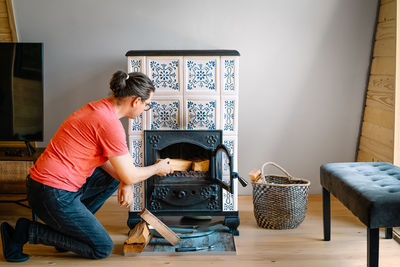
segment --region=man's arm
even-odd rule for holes
[[[101,168],[114,178],[119,181],[120,181],[120,184],[118,188],[118,199],[117,199],[120,206],[124,206],[129,207],[133,202],[133,196],[132,185],[129,185],[122,183],[117,173],[109,160],[101,166]]]
[[[109,160],[101,166],[100,167],[110,175],[117,180],[121,182],[121,181],[118,174],[117,173]]]
[[[105,163],[102,167],[107,172],[116,179],[125,184],[135,184],[145,180],[150,177],[154,175],[164,176],[168,174],[173,172],[173,170],[169,163],[169,159],[163,160],[156,164],[150,166],[144,167],[135,167],[133,164],[133,158],[128,154],[120,156],[108,157],[109,161]]]
[[[120,206],[124,206],[129,207],[133,202],[133,194],[131,184],[140,182],[150,177],[155,174],[162,175],[162,176],[173,172],[172,168],[169,164],[169,159],[156,164],[148,167],[134,167],[131,156],[127,153],[126,155],[113,157],[109,157],[109,160],[100,167],[121,183],[118,189],[118,202]]]

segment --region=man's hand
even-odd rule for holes
[[[165,159],[160,161],[156,164],[157,170],[157,175],[162,176],[164,176],[168,174],[172,174],[174,171],[171,165],[170,164],[170,159],[168,158]]]
[[[122,208],[122,206],[124,206],[128,207],[133,204],[133,194],[132,185],[128,185],[123,183],[121,181],[118,190],[118,202]]]

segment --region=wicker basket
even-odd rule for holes
[[[258,226],[269,229],[290,229],[295,228],[303,222],[307,210],[308,196],[310,181],[304,179],[294,178],[285,170],[278,165],[272,162],[267,162],[261,167],[263,183],[253,183],[253,197],[254,213]],[[287,176],[268,175],[264,175],[264,168],[268,165],[273,165],[282,171]]]

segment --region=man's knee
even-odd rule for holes
[[[113,243],[111,239],[110,239],[105,242],[101,244],[96,244],[94,247],[94,258],[97,259],[101,259],[106,258],[112,253],[113,247]]]

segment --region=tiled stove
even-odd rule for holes
[[[237,227],[239,225],[238,208],[237,158],[238,122],[239,58],[239,52],[232,50],[189,50],[175,51],[166,50],[162,51],[130,51],[126,53],[129,72],[143,72],[153,81],[156,90],[151,103],[152,109],[129,122],[129,146],[136,166],[146,166],[152,164],[159,158],[187,157],[199,153],[205,155],[210,159],[210,171],[205,174],[181,173],[162,178],[155,176],[142,183],[134,185],[134,203],[130,208],[128,224],[131,228],[140,221],[139,212],[145,207],[156,215],[206,215],[225,216],[225,222],[231,229],[233,233],[238,234]],[[229,155],[223,159],[214,152],[222,143],[232,156],[232,163],[229,167]],[[182,152],[192,149],[191,153]],[[206,142],[211,138],[212,144]],[[220,164],[222,170],[217,169]],[[199,188],[192,188],[195,184]]]

